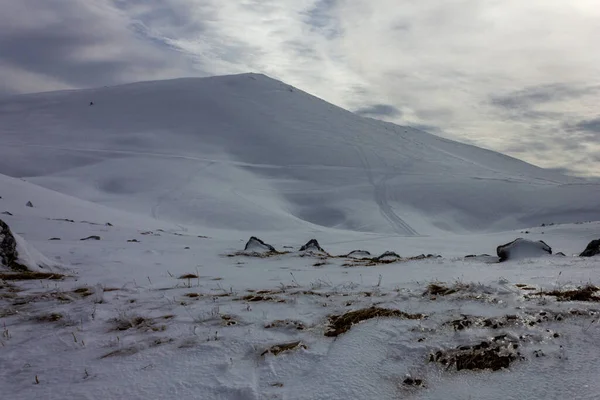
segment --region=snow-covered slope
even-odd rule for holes
[[[86,200],[188,226],[259,231],[313,230],[322,227],[410,236],[452,232],[506,230],[548,222],[569,222],[600,219],[600,185],[553,173],[500,154],[436,137],[421,131],[360,117],[263,75],[248,74],[222,77],[148,82],[97,89],[24,95],[0,100],[0,172]]]
[[[213,78],[141,83],[111,88],[29,95],[0,100],[0,217],[11,229],[32,265],[61,265],[49,277],[0,270],[0,397],[14,399],[216,399],[220,400],[299,399],[482,399],[597,398],[600,391],[598,288],[599,257],[576,257],[592,239],[598,239],[600,223],[558,223],[598,218],[599,185],[546,171],[502,155],[355,115],[259,74]],[[532,252],[494,264],[496,247],[519,237],[547,243],[554,253]],[[301,246],[314,237],[323,251],[303,251]],[[252,234],[274,247],[255,241],[243,246]],[[498,357],[509,363],[494,371]],[[400,256],[377,257],[388,250]]]

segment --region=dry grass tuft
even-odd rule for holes
[[[178,279],[196,279],[200,277],[198,275],[191,273],[187,273],[189,274],[180,275]]]
[[[596,302],[600,302],[600,297],[596,294],[600,289],[593,285],[586,285],[586,286],[571,290],[555,290],[548,292],[539,292],[534,295],[541,295],[554,296],[559,301],[577,301]]]
[[[351,329],[352,325],[356,324],[369,319],[381,317],[395,318],[416,320],[425,318],[425,315],[421,314],[411,314],[398,310],[381,308],[373,306],[373,307],[352,311],[346,313],[341,315],[329,317],[329,329],[325,332],[325,336],[331,337],[335,337],[346,332]]]
[[[38,322],[57,322],[63,319],[64,317],[62,314],[58,313],[48,313],[50,314],[45,314],[39,315],[34,317],[34,320]]]
[[[256,293],[258,294],[250,294],[240,298],[241,300],[249,302],[256,302],[269,301],[281,303],[285,303],[285,301],[286,300],[275,297],[267,295],[260,294]],[[272,292],[268,292],[266,293],[270,293]]]
[[[439,363],[443,365],[448,369],[455,367],[457,371],[464,370],[483,370],[488,369],[495,371],[509,367],[512,362],[523,358],[517,349],[519,348],[519,344],[514,341],[507,338],[506,335],[500,335],[490,340],[484,341],[475,345],[460,346],[455,349],[437,351],[429,355],[429,361]]]
[[[445,286],[441,283],[432,283],[427,286],[427,290],[425,291],[423,295],[438,296],[443,296],[452,294],[457,292],[457,290],[458,289]]]
[[[119,331],[125,331],[131,329],[136,329],[144,331],[152,331],[157,332],[166,330],[166,325],[156,325],[155,319],[142,317],[143,316],[136,316],[128,317],[122,314],[121,316],[112,320],[113,326],[112,330]]]
[[[73,289],[73,293],[77,294],[83,297],[87,297],[93,294],[94,292],[91,288],[87,287],[81,287],[83,288],[78,288],[74,290]]]
[[[0,280],[10,281],[23,280],[62,280],[65,276],[61,274],[53,273],[40,272],[30,271],[23,271],[21,272],[10,272],[0,273]]]
[[[276,320],[264,325],[265,329],[280,328],[289,328],[299,330],[303,330],[305,329],[305,325],[300,321],[292,320]]]

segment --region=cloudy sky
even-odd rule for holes
[[[190,76],[203,76],[260,71],[360,114],[422,128],[437,134],[503,152],[544,167],[560,169],[574,173],[600,176],[600,7],[595,0],[95,0],[0,0],[0,95],[106,85],[143,80]]]

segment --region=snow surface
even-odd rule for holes
[[[107,88],[17,96],[0,100],[0,213],[11,229],[51,260],[69,268],[62,281],[25,281],[0,283],[0,384],[3,398],[18,399],[398,399],[598,398],[600,386],[598,303],[557,301],[554,297],[531,293],[598,283],[599,258],[576,257],[600,231],[599,215],[597,182],[565,177],[499,154],[443,139],[423,132],[359,117],[262,75],[249,75],[141,83]],[[453,371],[428,361],[430,352],[485,340],[502,333],[520,337],[523,359],[500,371]],[[330,316],[375,305],[428,316],[420,321],[385,318],[366,320],[336,338],[324,336]],[[469,254],[495,254],[496,247],[519,237],[542,241],[566,255],[492,263],[486,257],[464,258]],[[405,259],[368,266],[353,257],[332,257],[298,250],[313,237],[332,256],[364,249],[374,256],[393,250]],[[498,328],[475,326],[455,332],[447,323],[464,315],[486,318],[516,315],[522,323]],[[283,253],[267,257],[238,255],[251,235],[259,237]],[[261,354],[271,346],[300,340],[304,346],[278,355]],[[445,296],[424,295],[430,282],[461,288]],[[425,380],[425,388],[406,387],[402,383],[407,375]],[[564,319],[536,322],[541,313],[560,313]],[[442,258],[406,259],[431,252]],[[80,241],[95,234],[100,241]]]

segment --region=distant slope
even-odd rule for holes
[[[359,231],[388,233],[409,236],[453,232],[506,230],[548,222],[569,222],[600,219],[600,186],[550,172],[501,154],[440,138],[417,130],[357,116],[285,84],[262,75],[246,74],[211,78],[195,78],[139,83],[105,88],[24,95],[0,100],[0,173],[20,177],[61,192],[98,203],[178,223],[219,228],[250,230],[312,229],[315,225]]]

